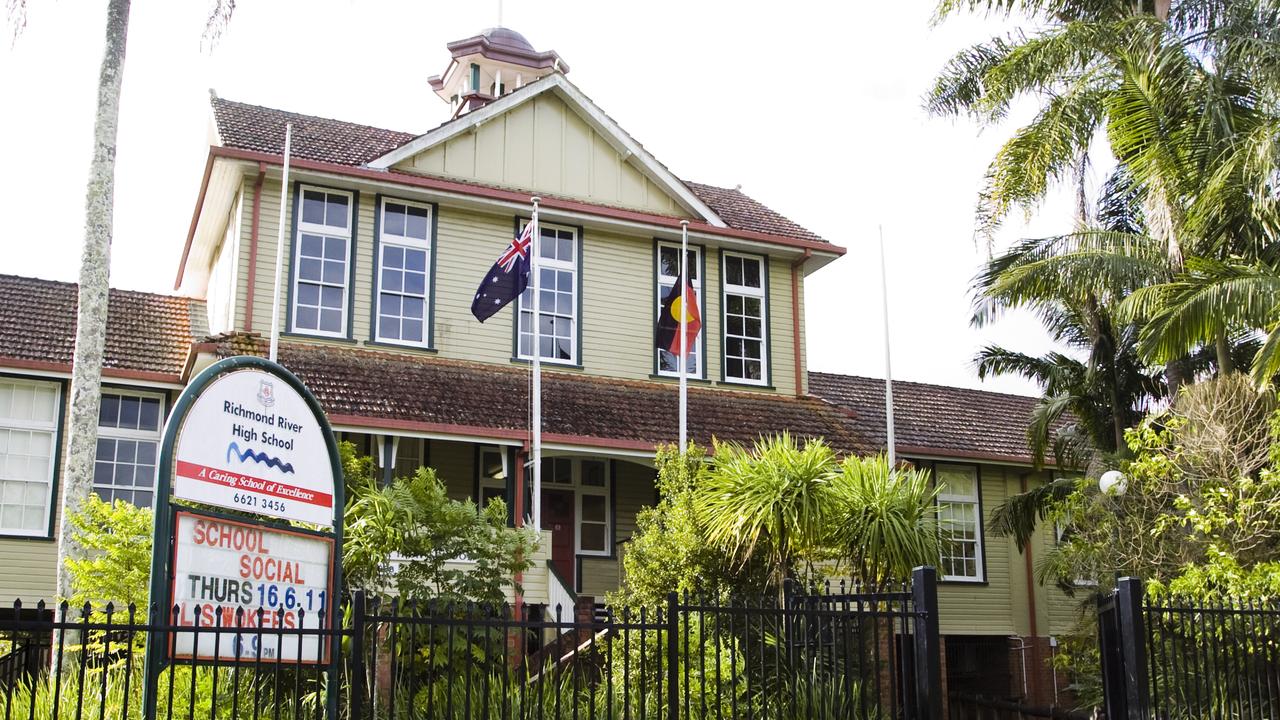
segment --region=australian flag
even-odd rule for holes
[[[530,263],[534,223],[527,223],[521,233],[508,246],[485,277],[477,291],[472,304],[472,313],[479,320],[483,322],[523,293],[529,283],[531,262]]]

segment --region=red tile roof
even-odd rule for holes
[[[112,289],[110,293],[104,368],[155,373],[177,377],[181,375],[192,338],[192,305],[194,301],[188,298]],[[78,288],[75,284],[0,274],[0,366],[11,360],[70,366],[74,345]]]
[[[292,123],[291,154],[298,157],[344,165],[360,166],[378,158],[415,138],[414,134],[383,129],[347,122],[279,110],[213,97],[212,105],[219,136],[225,146],[279,155],[283,153],[286,123]]]
[[[529,372],[524,368],[481,364],[366,349],[351,349],[301,343],[281,343],[278,359],[306,383],[330,415],[374,420],[459,426],[500,431],[525,431],[528,427]],[[602,378],[567,372],[543,372],[545,433],[650,445],[677,440],[677,389],[675,384]],[[855,452],[864,448],[845,415],[818,399],[762,393],[689,388],[689,429],[691,439],[708,446],[712,437],[749,444],[762,434],[788,431],[799,437],[823,437],[840,452]],[[212,338],[214,353],[225,356],[247,353],[263,354],[262,341],[237,334]]]
[[[825,242],[821,237],[743,193],[738,189],[728,189],[685,180],[686,185],[730,227],[789,237]]]
[[[895,438],[900,456],[915,453],[948,457],[999,460],[1031,464],[1031,452],[1027,442],[1029,415],[1038,398],[912,382],[893,381]],[[877,448],[886,447],[884,379],[815,372],[809,372],[809,392],[850,413],[860,436]]]
[[[280,155],[283,151],[285,123],[293,122],[291,151],[294,156],[312,160],[356,167],[364,165],[413,140],[419,135],[268,108],[214,97],[212,103],[219,136],[226,147]],[[685,185],[731,228],[806,240],[825,242],[821,237],[737,190],[686,181]]]

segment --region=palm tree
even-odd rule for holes
[[[695,511],[710,543],[723,549],[739,567],[763,557],[771,569],[771,579],[779,589],[796,568],[797,561],[822,547],[832,504],[831,476],[835,463],[835,453],[821,440],[810,440],[801,447],[791,435],[785,434],[760,439],[749,449],[730,443],[715,443],[713,465],[695,501]]]
[[[927,470],[891,467],[884,455],[864,458],[851,457],[842,462],[831,480],[833,502],[830,517],[831,541],[849,563],[853,578],[873,586],[909,580],[913,568],[924,565],[939,566],[943,539],[937,516],[937,497],[940,489],[934,485]]]
[[[1234,252],[1254,257],[1264,239],[1275,234],[1258,231],[1262,219],[1275,226],[1274,170],[1276,125],[1262,102],[1280,88],[1274,67],[1276,30],[1266,22],[1277,17],[1276,3],[1185,1],[1164,9],[1127,2],[1046,1],[1017,4],[1047,21],[1047,29],[1030,38],[996,39],[959,53],[940,75],[927,101],[936,114],[969,113],[988,125],[1001,121],[1012,99],[1029,93],[1044,97],[1044,108],[1033,122],[1017,131],[992,161],[978,206],[979,230],[988,234],[1013,207],[1031,208],[1074,166],[1080,184],[1093,135],[1104,131],[1128,186],[1125,201],[1140,207],[1141,225],[1103,232],[1088,229],[1086,215],[1080,210],[1076,233],[1023,249],[1021,267],[998,280],[1004,292],[1031,297],[1068,287],[1081,291],[1077,306],[1099,301],[1116,307],[1122,322],[1146,319],[1117,304],[1127,291],[1169,281],[1184,271],[1186,256],[1223,257]],[[1232,329],[1217,321],[1205,339],[1217,351],[1217,368],[1230,370]],[[1181,359],[1196,348],[1186,347],[1160,358],[1174,387],[1188,378]],[[1011,10],[1013,2],[943,2],[940,17],[960,9]],[[1158,342],[1147,337],[1144,349]]]
[[[93,150],[86,192],[85,229],[79,276],[76,337],[74,345],[66,460],[63,467],[58,544],[57,594],[63,599],[73,595],[65,560],[82,556],[84,550],[76,544],[69,518],[77,513],[92,491],[92,475],[96,450],[108,308],[110,251],[113,230],[114,176],[121,87],[125,62],[131,0],[108,0],[105,49],[100,67]],[[204,38],[215,41],[232,17],[236,0],[212,0]],[[26,25],[26,0],[11,0],[7,5],[15,39]]]

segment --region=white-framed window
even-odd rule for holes
[[[0,377],[0,535],[44,536],[49,534],[55,461],[59,435],[60,384],[52,382]]]
[[[723,310],[724,376],[728,381],[760,385],[768,383],[767,334],[767,300],[765,290],[765,257],[725,252],[723,256]]]
[[[295,244],[292,331],[332,337],[346,337],[352,229],[353,195],[349,192],[304,186],[300,186],[299,215],[297,222],[297,236]]]
[[[656,308],[661,313],[664,299],[672,290],[680,270],[679,264],[680,244],[660,242],[657,248],[657,285]],[[698,302],[699,317],[705,317],[705,309],[701,268],[701,248],[689,246],[686,260],[690,283],[694,289]],[[659,375],[679,377],[679,360],[676,354],[660,349],[654,348],[657,355],[657,367]],[[696,376],[703,372],[703,337],[706,332],[700,332],[690,349],[687,371],[689,375]]]
[[[611,501],[608,461],[594,458],[555,457],[543,459],[543,488],[571,491],[575,494],[575,552],[580,555],[608,556],[611,551],[612,542]]]
[[[953,581],[984,581],[982,554],[982,521],[978,470],[975,466],[939,464],[934,466],[935,480],[940,491],[938,496],[939,510],[939,522],[943,537],[941,568],[942,579]]]
[[[507,488],[504,458],[505,451],[498,447],[482,447],[479,451],[478,483],[479,495],[476,499],[478,506],[482,509],[487,506],[490,500],[496,498],[507,502],[506,492]]]
[[[375,339],[382,342],[418,346],[428,346],[430,335],[430,281],[431,253],[433,248],[431,206],[402,200],[383,198],[380,209],[376,302],[377,308]]]
[[[152,507],[154,495],[157,459],[164,417],[164,401],[161,395],[104,389],[101,401],[93,485],[94,491],[105,501],[122,500],[140,507]]]
[[[568,364],[578,363],[577,335],[579,254],[578,232],[575,228],[540,223],[539,231],[540,239],[539,265],[540,319],[539,327],[541,356],[543,360]],[[524,359],[533,358],[533,280],[519,299],[518,356]]]

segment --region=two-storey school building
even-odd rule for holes
[[[103,497],[151,503],[160,431],[173,400],[194,374],[225,355],[263,354],[271,330],[279,221],[284,213],[280,360],[313,389],[337,433],[376,458],[387,478],[430,464],[458,498],[528,498],[529,360],[539,351],[544,367],[543,543],[534,568],[522,578],[527,602],[570,605],[580,596],[600,597],[623,582],[619,562],[639,508],[654,501],[653,446],[677,439],[677,393],[674,357],[654,348],[655,321],[662,298],[675,281],[682,221],[689,224],[691,274],[704,324],[692,352],[689,422],[691,438],[706,445],[714,438],[747,442],[770,432],[823,438],[843,454],[883,449],[883,382],[806,370],[804,280],[845,251],[738,191],[678,179],[567,79],[568,65],[554,52],[537,52],[518,32],[497,28],[449,45],[452,60],[430,86],[450,107],[450,120],[422,134],[404,133],[211,98],[212,143],[177,274],[174,296],[112,290],[94,488]],[[1046,668],[1054,635],[1072,625],[1074,601],[1034,581],[1032,563],[1051,535],[1023,556],[1009,539],[985,534],[985,519],[1005,498],[1046,477],[1033,470],[1025,435],[1030,398],[911,383],[895,383],[898,454],[934,470],[953,532],[940,588],[950,687],[1050,701],[1059,685]],[[54,589],[59,472],[75,321],[75,285],[0,275],[0,602],[49,598]],[[483,324],[470,314],[476,285],[529,216],[530,196],[541,196],[541,347],[533,349],[531,292]],[[291,172],[282,189],[285,124],[292,123]]]

